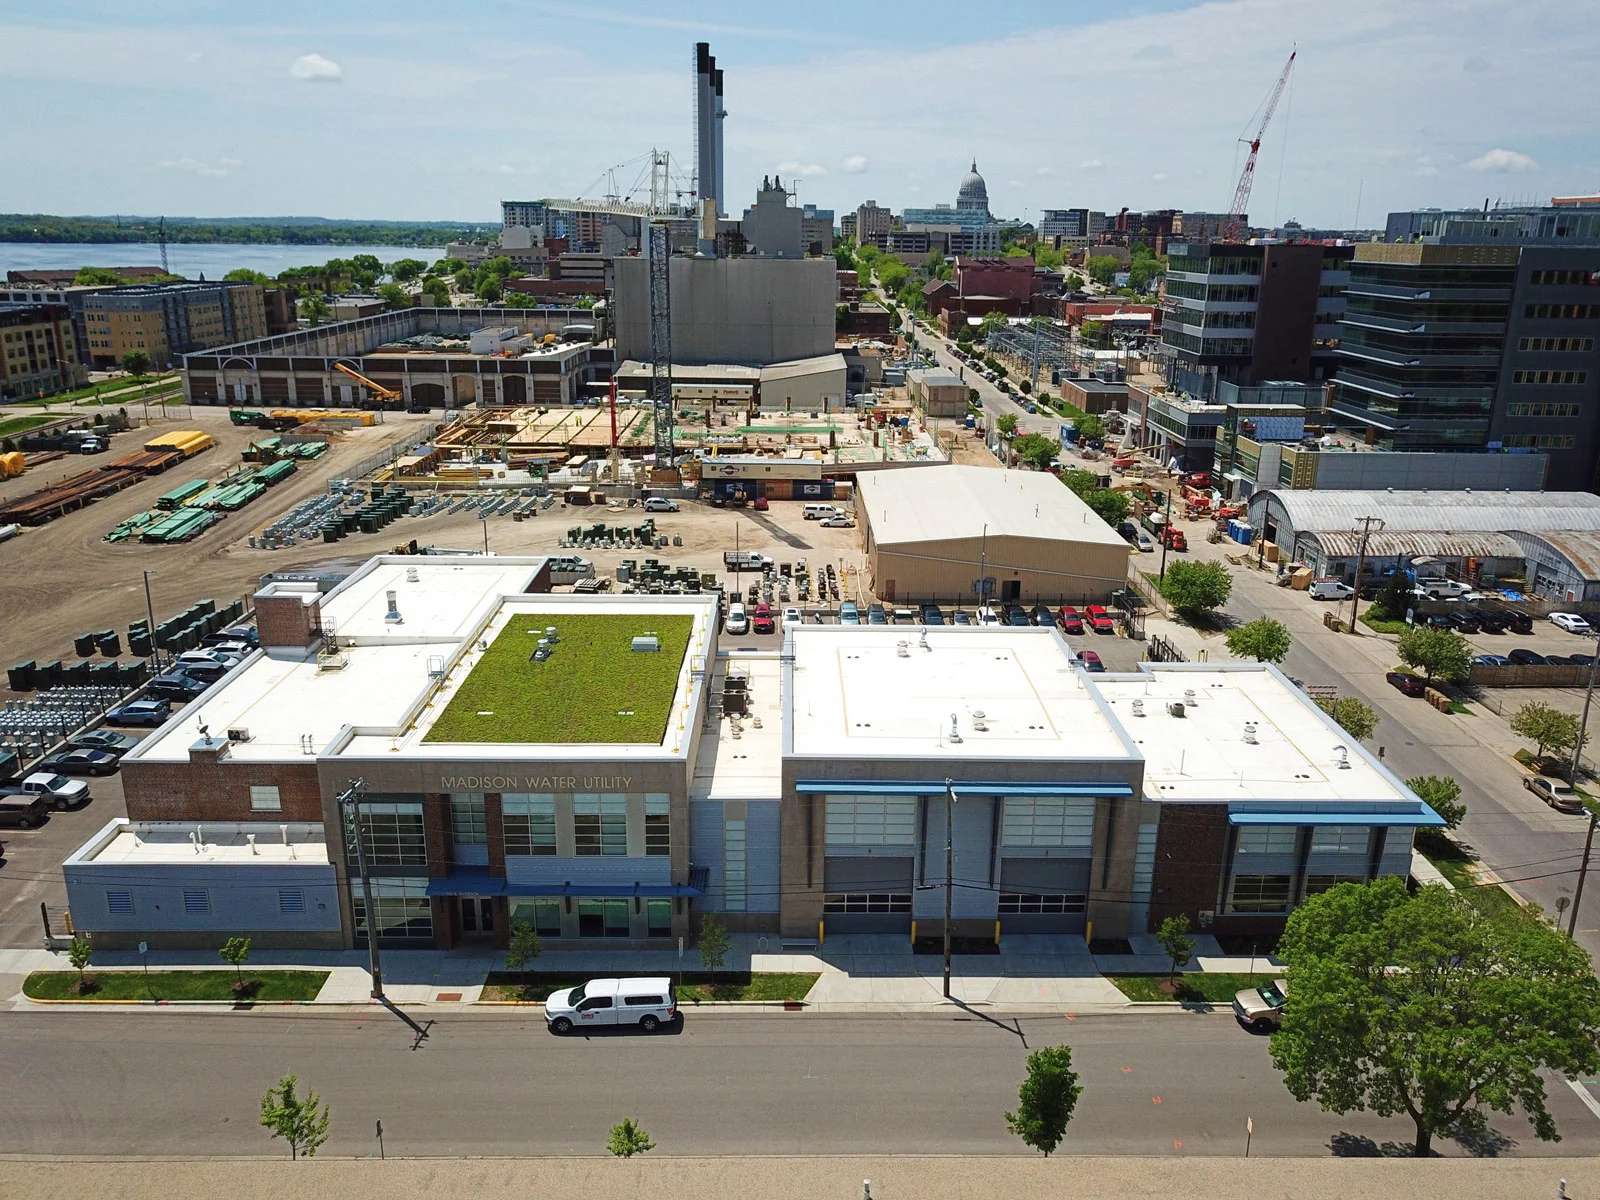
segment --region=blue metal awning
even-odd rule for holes
[[[703,889],[681,884],[650,884],[529,883],[506,882],[503,894],[511,896],[580,897],[601,897],[615,899],[634,897],[697,897],[703,895]]]
[[[497,896],[503,894],[505,879],[491,876],[486,869],[457,869],[447,876],[428,879],[426,894],[430,897],[453,896]]]
[[[1229,812],[1229,824],[1236,826],[1337,826],[1442,827],[1446,822],[1426,805],[1419,803],[1415,808],[1374,810],[1323,811],[1298,811],[1294,810]]]
[[[953,783],[957,795],[964,793],[991,795],[1089,797],[1105,796],[1132,796],[1132,787],[1122,782],[1076,783],[1043,783],[971,782],[957,780]],[[945,790],[944,781],[876,781],[835,779],[831,780],[798,780],[795,791],[800,794],[849,794],[942,796]]]

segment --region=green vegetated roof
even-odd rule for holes
[[[515,613],[471,671],[424,738],[428,742],[513,743],[604,743],[659,744],[665,733],[693,625],[692,616],[651,613],[625,614]],[[548,626],[557,627],[559,640],[545,662],[531,661],[540,637]],[[654,633],[660,640],[660,652],[634,652],[631,639],[646,633]]]

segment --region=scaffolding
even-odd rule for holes
[[[651,399],[654,418],[654,437],[657,470],[668,470],[674,465],[673,434],[673,402],[671,378],[672,349],[671,345],[669,272],[670,264],[670,241],[668,224],[655,220],[650,224],[648,234],[651,368]]]

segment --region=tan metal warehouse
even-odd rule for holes
[[[992,596],[1001,603],[1100,603],[1126,582],[1129,545],[1053,475],[1046,473],[953,465],[860,473],[856,508],[863,528],[873,591],[884,600],[974,605],[976,580],[992,579]]]

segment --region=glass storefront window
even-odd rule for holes
[[[578,919],[578,936],[587,938],[625,938],[630,936],[630,901],[626,899],[582,898],[577,901]]]
[[[359,806],[362,818],[362,847],[368,868],[388,866],[425,866],[427,862],[422,806],[421,802],[399,802],[363,801]],[[348,865],[353,869],[357,864],[354,821],[352,814],[347,808],[345,834]]]
[[[510,906],[510,919],[513,927],[519,922],[529,924],[541,939],[561,937],[561,900],[552,898],[548,899],[512,899]]]
[[[382,939],[400,939],[431,940],[434,936],[430,902],[427,896],[426,880],[372,880],[372,887],[378,937]],[[355,935],[365,938],[367,934],[364,888],[358,883],[354,888],[353,901]]]
[[[502,818],[506,856],[556,855],[557,849],[554,794],[535,794],[507,793],[502,796]]]

